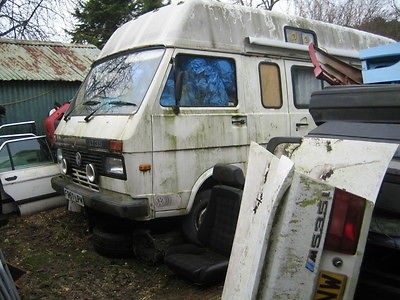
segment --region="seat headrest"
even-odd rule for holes
[[[239,167],[232,165],[221,164],[217,164],[214,166],[212,178],[222,184],[239,188],[243,188],[245,182],[245,178],[243,172]]]

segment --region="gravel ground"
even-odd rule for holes
[[[101,256],[94,251],[90,241],[91,235],[88,230],[83,215],[69,212],[64,209],[57,209],[49,212],[45,212],[29,217],[11,218],[7,225],[0,228],[0,247],[9,263],[24,269],[27,273],[17,282],[22,299],[219,299],[222,292],[222,285],[209,288],[200,288],[178,278],[162,263],[153,264],[133,258],[125,259],[112,259]]]

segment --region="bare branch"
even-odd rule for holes
[[[281,0],[262,0],[256,1],[254,2],[259,2],[258,4],[254,4],[253,0],[246,0],[248,1],[240,0],[231,0],[231,3],[234,4],[239,4],[243,6],[254,7],[260,8],[268,10],[272,10],[275,4],[279,2]]]
[[[49,39],[53,37],[65,36],[63,39],[67,40],[67,35],[65,29],[72,26],[72,17],[70,13],[75,6],[76,0],[0,0],[0,37],[6,37],[24,39]]]
[[[387,17],[389,13],[387,9],[389,3],[388,0],[349,0],[338,2],[340,1],[328,0],[293,0],[295,5],[296,13],[301,16],[313,19],[350,27],[357,27],[364,22],[374,19],[378,16]]]

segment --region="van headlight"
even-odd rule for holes
[[[56,152],[56,157],[58,165],[59,164],[61,164],[63,158],[62,149],[60,148],[58,148]]]
[[[68,172],[68,164],[65,158],[62,158],[60,164],[59,163],[60,169],[62,174],[66,175]]]
[[[68,172],[69,167],[67,162],[65,158],[64,158],[62,153],[62,149],[58,148],[56,152],[56,156],[57,162],[58,165],[62,174],[66,175]]]
[[[95,183],[97,180],[97,176],[94,165],[92,164],[87,164],[85,168],[86,172],[86,176],[87,178],[90,183]]]
[[[124,169],[124,165],[123,160],[122,158],[114,157],[107,157],[106,156],[104,169],[106,173],[112,176],[123,177],[125,176]]]

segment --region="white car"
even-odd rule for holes
[[[0,135],[0,188],[1,192],[0,207],[0,219],[6,219],[9,214],[27,215],[53,208],[63,206],[66,202],[64,197],[55,192],[50,183],[50,178],[59,173],[58,165],[54,163],[53,156],[44,136],[38,136],[33,133],[21,133],[23,134]]]

